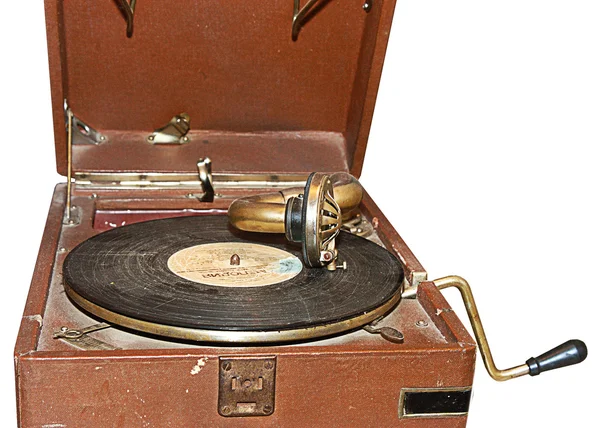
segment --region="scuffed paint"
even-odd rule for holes
[[[197,364],[191,369],[190,374],[192,375],[196,375],[201,372],[202,369],[205,365],[208,360],[207,356],[202,358],[197,360]]]
[[[43,319],[41,315],[29,315],[31,316],[26,316],[22,318],[33,320],[38,322],[40,327],[43,325]]]

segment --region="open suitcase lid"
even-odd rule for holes
[[[198,158],[211,157],[214,171],[225,173],[301,174],[313,171],[348,171],[358,177],[361,171],[396,0],[311,0],[299,5],[295,41],[292,32],[296,0],[240,1],[198,0],[139,0],[132,14],[125,0],[86,2],[45,0],[57,164],[58,173],[67,173],[66,104],[73,114],[73,170],[80,173],[161,172],[194,172]],[[189,118],[191,129],[173,144],[155,144],[151,135],[181,113],[180,120]],[[128,38],[128,13],[133,19]],[[178,132],[177,124],[169,130]]]

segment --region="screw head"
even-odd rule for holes
[[[263,412],[269,414],[267,413],[271,413],[273,409],[272,406],[267,404],[263,408]]]
[[[227,415],[231,413],[231,409],[227,406],[225,406],[221,408],[221,410],[222,414],[223,414]]]
[[[232,366],[231,362],[224,362],[222,366],[223,370],[227,371],[231,370]]]
[[[430,324],[424,320],[420,320],[415,323],[417,327],[426,327]]]
[[[274,365],[272,361],[266,361],[264,365],[265,368],[269,370],[273,369]]]

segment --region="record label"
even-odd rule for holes
[[[221,242],[197,245],[180,250],[170,256],[167,263],[169,269],[178,276],[197,283],[216,286],[229,287],[258,287],[280,283],[296,277],[302,270],[303,266],[301,260],[289,252],[276,248],[258,244],[238,242]]]

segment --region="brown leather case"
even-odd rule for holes
[[[73,145],[72,169],[79,181],[93,174],[109,174],[194,173],[198,157],[211,156],[214,172],[222,174],[259,174],[275,179],[316,171],[346,171],[360,175],[395,3],[391,0],[372,0],[366,12],[362,1],[324,0],[308,15],[295,42],[291,36],[293,0],[230,2],[213,0],[137,1],[132,38],[127,38],[125,18],[115,1],[80,3],[46,0],[47,24],[58,172],[67,173],[64,99],[77,117],[103,133],[105,142]],[[224,215],[232,197],[259,192],[263,188],[216,189],[223,197],[207,203],[189,197],[187,188],[154,189],[113,185],[94,189],[75,183],[71,201],[79,210],[76,224],[64,224],[67,185],[56,187],[15,350],[18,419],[21,426],[343,426],[464,427],[467,409],[419,412],[407,408],[407,396],[414,394],[469,392],[473,381],[476,345],[436,288],[422,281],[416,300],[403,300],[381,324],[403,332],[406,342],[396,344],[360,329],[334,337],[279,346],[225,346],[180,342],[113,328],[89,334],[94,339],[110,346],[103,349],[82,349],[52,336],[63,327],[81,329],[100,321],[79,310],[64,294],[61,275],[64,258],[74,246],[105,229],[127,223],[172,216],[204,214]],[[271,403],[264,405],[264,415],[230,417],[220,395],[228,361],[257,360],[275,371]],[[402,262],[409,284],[426,279],[426,271],[367,194],[359,210],[373,227],[382,244]],[[190,115],[192,127],[187,145],[152,145],[146,137],[182,111]]]

